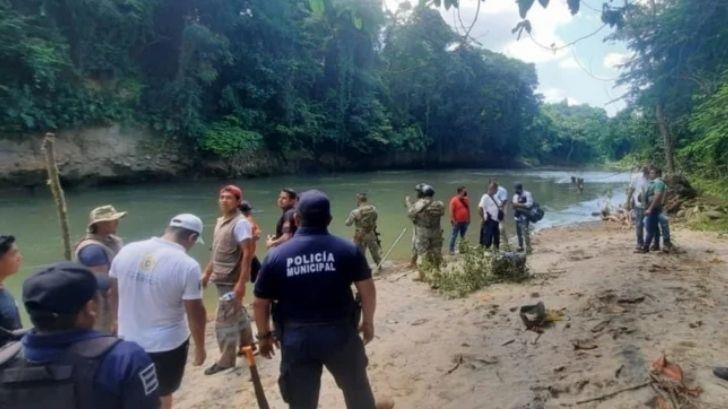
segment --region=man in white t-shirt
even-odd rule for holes
[[[514,209],[514,217],[516,224],[516,229],[518,241],[518,252],[524,252],[524,243],[526,253],[530,254],[532,251],[530,240],[530,222],[529,213],[534,204],[534,200],[531,192],[524,190],[522,183],[516,183],[514,187],[515,194],[512,200],[512,205]]]
[[[480,244],[489,250],[492,244],[497,251],[500,245],[500,233],[499,226],[501,218],[501,203],[497,196],[498,186],[496,182],[490,182],[487,192],[481,198],[479,205],[479,213],[482,219]]]
[[[499,180],[495,179],[490,180],[498,185],[497,194],[496,192],[495,196],[500,202],[500,209],[502,210],[504,218],[499,223],[500,237],[502,242],[502,246],[505,251],[510,251],[509,241],[506,229],[507,212],[509,200],[508,192],[506,188],[497,181]]]
[[[632,175],[630,184],[627,195],[627,209],[632,211],[633,218],[635,226],[635,230],[637,241],[636,249],[642,249],[644,242],[644,199],[645,192],[649,183],[648,179],[649,175],[649,166],[643,166],[640,173]]]
[[[199,218],[190,214],[181,214],[172,218],[162,237],[154,237],[147,240],[131,243],[123,248],[113,260],[110,270],[110,276],[116,278],[119,298],[118,315],[118,336],[124,340],[136,342],[147,352],[155,365],[158,377],[162,409],[172,408],[172,394],[180,387],[188,352],[190,333],[194,342],[193,366],[203,365],[206,356],[204,339],[206,320],[206,311],[202,300],[201,275],[200,265],[186,253],[197,243],[201,241],[203,225]]]
[[[213,237],[212,255],[203,278],[204,287],[210,280],[215,284],[219,300],[216,317],[215,331],[221,354],[217,362],[205,370],[205,375],[211,375],[235,366],[238,347],[254,346],[250,317],[243,305],[246,284],[250,279],[251,265],[254,254],[254,243],[251,224],[239,209],[242,199],[242,190],[234,185],[228,185],[219,190],[218,203],[221,216],[217,219]]]

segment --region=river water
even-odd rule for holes
[[[546,211],[545,218],[534,227],[539,228],[592,220],[592,212],[599,210],[610,196],[613,203],[623,203],[629,175],[624,173],[560,171],[456,170],[432,171],[388,171],[323,175],[294,175],[241,180],[236,183],[244,188],[245,199],[255,206],[254,215],[263,230],[263,237],[273,231],[280,212],[274,204],[281,187],[290,187],[300,191],[315,188],[325,191],[332,201],[333,220],[331,232],[350,237],[353,231],[342,224],[348,213],[355,205],[355,193],[368,192],[371,201],[379,209],[379,229],[384,250],[388,249],[405,227],[407,232],[392,252],[390,259],[403,260],[410,256],[412,226],[405,214],[403,199],[405,195],[414,195],[413,186],[422,181],[434,186],[437,198],[447,203],[459,185],[467,186],[470,193],[473,222],[467,235],[472,242],[478,240],[477,203],[490,177],[495,177],[513,196],[513,183],[522,182]],[[176,214],[186,212],[197,214],[205,223],[204,239],[209,244],[192,249],[192,255],[204,265],[209,259],[209,245],[217,211],[216,205],[217,191],[224,183],[209,180],[184,183],[145,184],[70,190],[66,192],[73,241],[77,240],[84,232],[89,210],[102,204],[112,204],[119,210],[128,211],[128,216],[120,223],[119,234],[127,243],[161,234],[168,220]],[[34,194],[16,191],[0,192],[0,234],[15,235],[25,259],[21,272],[7,280],[5,284],[19,300],[22,279],[43,265],[62,259],[63,254],[55,206],[47,189],[39,189]],[[585,178],[585,188],[581,193],[569,182],[572,175]],[[449,239],[449,222],[444,217],[445,241]],[[515,235],[513,220],[509,216],[509,234]],[[265,250],[262,242],[257,252],[261,260]],[[206,299],[211,304],[213,293],[209,290]]]

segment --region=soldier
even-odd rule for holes
[[[414,226],[414,249],[417,257],[419,274],[419,279],[424,281],[425,277],[422,268],[422,262],[425,261],[435,268],[439,269],[442,259],[443,232],[441,228],[440,221],[445,212],[445,206],[443,202],[432,200],[435,192],[431,185],[420,183],[415,188],[417,195],[417,200],[413,202],[408,195],[405,199],[408,215],[413,222]]]
[[[368,203],[368,199],[366,193],[357,193],[356,198],[358,207],[351,212],[345,222],[346,226],[355,225],[355,232],[353,240],[362,253],[366,255],[366,249],[369,249],[373,260],[377,266],[381,260],[379,252],[380,246],[377,229],[377,220],[378,216],[376,207]]]

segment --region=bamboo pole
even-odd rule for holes
[[[64,192],[60,182],[59,171],[55,157],[54,143],[55,141],[55,134],[51,133],[46,133],[42,143],[42,148],[45,155],[48,178],[47,182],[51,191],[55,203],[57,208],[64,250],[64,256],[66,260],[71,260],[71,248],[69,227],[66,202]]]

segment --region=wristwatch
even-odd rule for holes
[[[265,333],[257,333],[256,335],[256,339],[260,341],[273,337],[273,332],[269,331]]]

